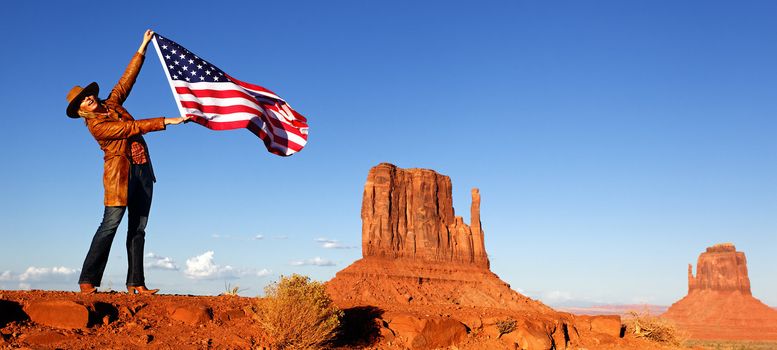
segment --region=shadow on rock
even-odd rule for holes
[[[117,320],[119,312],[117,308],[113,305],[109,303],[101,302],[96,302],[89,306],[89,326],[92,326],[100,324],[108,324]]]
[[[332,345],[346,347],[369,346],[375,344],[379,339],[383,321],[381,318],[384,312],[382,309],[372,306],[361,306],[343,310],[344,314],[341,320],[341,326],[340,331]]]
[[[11,322],[15,322],[27,320],[29,319],[28,315],[24,312],[22,307],[19,303],[11,301],[5,300],[0,300],[0,327],[4,327],[6,325]]]

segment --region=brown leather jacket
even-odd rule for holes
[[[97,141],[104,153],[104,172],[103,177],[105,206],[127,206],[129,174],[131,154],[130,141],[140,142],[148,154],[148,149],[144,140],[141,135],[152,131],[165,130],[164,117],[140,120],[135,120],[122,105],[128,96],[135,82],[144,60],[144,56],[136,52],[124,73],[106,100],[101,101],[108,111],[107,117],[86,118],[86,124],[90,132]]]

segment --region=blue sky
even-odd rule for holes
[[[2,195],[0,201],[0,287],[75,290],[77,274],[102,212],[102,153],[82,122],[65,117],[65,94],[74,85],[97,81],[105,93],[116,82],[148,27],[172,39],[236,77],[274,90],[310,120],[310,139],[305,150],[287,159],[268,154],[256,137],[244,130],[215,132],[191,123],[146,136],[158,178],[147,236],[148,285],[171,293],[218,294],[227,283],[246,289],[242,295],[255,295],[280,274],[303,273],[324,281],[360,257],[360,202],[367,170],[380,162],[433,169],[452,178],[456,211],[469,221],[469,189],[479,186],[482,196],[482,220],[493,271],[518,290],[552,305],[644,302],[668,305],[686,294],[686,269],[708,245],[730,241],[747,254],[753,294],[771,306],[777,303],[777,118],[777,3],[770,1],[603,1],[365,2],[361,1],[217,2],[192,1],[172,6],[142,1],[129,6],[108,2],[11,2],[0,15],[5,48],[0,59],[0,92],[5,116],[0,138]],[[126,107],[137,118],[177,115],[177,107],[152,48]],[[126,267],[124,224],[116,236],[103,286],[122,290]]]

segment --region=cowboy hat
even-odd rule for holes
[[[74,86],[68,93],[66,98],[68,101],[68,105],[66,111],[67,116],[73,118],[79,118],[78,111],[79,110],[81,101],[86,97],[92,95],[97,96],[99,92],[99,86],[96,82],[92,82],[84,88],[80,86]]]

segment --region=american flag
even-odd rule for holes
[[[268,89],[238,80],[168,38],[155,34],[153,40],[181,114],[191,116],[192,120],[210,129],[219,130],[246,128],[258,136],[264,143],[269,152],[282,156],[289,156],[299,151],[306,145],[308,136],[308,127],[306,118],[292,109],[283,99]]]

